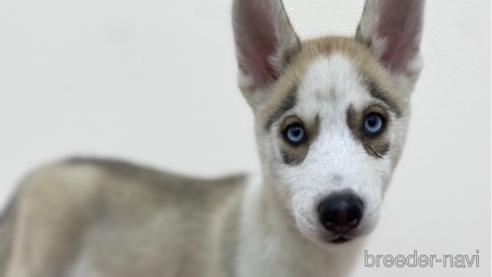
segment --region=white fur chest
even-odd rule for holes
[[[307,239],[299,233],[295,226],[287,226],[293,220],[278,206],[262,203],[265,192],[259,180],[249,184],[243,201],[238,248],[238,253],[236,259],[236,277],[265,277],[278,276],[289,277],[310,276],[315,277],[319,276],[330,277],[347,276],[352,265],[361,251],[361,246],[363,239],[360,238],[349,245],[343,245],[329,249],[325,249]],[[270,209],[274,207],[279,209]]]

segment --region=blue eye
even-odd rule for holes
[[[289,143],[296,146],[301,144],[305,142],[307,138],[306,135],[305,131],[301,125],[299,124],[293,124],[288,127],[285,133],[285,137]]]
[[[384,129],[384,122],[382,117],[378,114],[374,113],[370,113],[366,118],[364,124],[364,133],[365,133],[370,136],[377,136],[381,134]]]

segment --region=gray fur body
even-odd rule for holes
[[[241,175],[215,180],[201,180],[178,176],[122,162],[110,160],[78,159],[47,166],[33,173],[24,181],[17,196],[4,214],[0,231],[0,242],[4,244],[0,252],[0,276],[51,277],[61,276],[74,277],[182,277],[207,276],[211,277],[232,276],[316,276],[319,271],[331,267],[332,276],[345,276],[347,267],[333,266],[353,262],[355,248],[335,259],[328,257],[327,253],[299,234],[291,217],[267,193],[261,193],[260,179]],[[302,262],[305,257],[312,260],[308,263]],[[337,268],[342,268],[343,272],[336,272]],[[256,213],[253,218],[248,213]],[[10,267],[6,266],[10,259]]]
[[[7,261],[10,255],[13,259],[8,276],[114,276],[204,276],[207,271],[221,272],[228,277],[233,265],[230,258],[234,256],[238,219],[237,215],[246,177],[239,176],[207,181],[178,176],[118,161],[88,160],[78,159],[49,166],[33,173],[22,184],[18,197],[11,204],[3,217],[0,242],[6,244],[0,252],[2,274],[5,274]]]

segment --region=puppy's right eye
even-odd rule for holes
[[[285,139],[292,145],[297,146],[305,142],[307,139],[306,133],[303,127],[299,124],[292,124],[285,130],[284,135]]]

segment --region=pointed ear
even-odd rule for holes
[[[364,9],[361,20],[356,33],[356,39],[360,42],[368,46],[377,59],[396,77],[397,81],[403,90],[409,93],[412,91],[422,68],[422,63],[419,51],[422,33],[423,23],[424,0],[367,0]]]
[[[288,62],[289,58],[300,46],[300,42],[292,27],[282,4],[281,0],[234,0],[233,7],[233,26],[236,49],[236,54],[239,67],[239,84],[246,98],[249,98],[253,92],[264,89],[274,83],[285,67]]]

